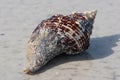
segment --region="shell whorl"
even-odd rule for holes
[[[95,17],[97,11],[90,11],[92,12],[75,13],[68,15],[55,15],[46,20],[43,20],[37,27],[33,32],[31,37],[28,43],[28,55],[29,67],[26,69],[25,70],[26,73],[34,72],[38,70],[41,67],[46,64],[46,63],[57,55],[62,54],[60,53],[73,54],[77,54],[87,49],[89,45],[90,34],[92,33],[92,30]]]

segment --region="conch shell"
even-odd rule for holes
[[[46,20],[43,20],[36,28],[33,32],[31,36],[29,41],[28,42],[27,53],[28,65],[29,66],[24,69],[24,72],[30,74],[28,73],[33,73],[40,69],[43,66],[49,61],[56,56],[60,54],[79,54],[87,49],[88,49],[89,45],[90,36],[92,33],[93,25],[94,21],[97,11],[95,10],[91,11],[81,12],[83,13],[78,12],[68,15],[64,15],[58,14],[60,15],[55,15],[51,17]]]

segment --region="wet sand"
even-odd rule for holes
[[[118,0],[83,0],[85,1],[79,0],[1,0],[0,3],[0,80],[120,80],[120,21],[119,23],[120,19],[119,15],[120,13],[119,4],[120,6],[120,1]],[[91,37],[91,42],[89,49],[82,54],[73,56],[71,55],[61,55],[56,57],[52,60],[37,73],[33,75],[27,75],[22,72],[23,67],[25,66],[26,60],[26,45],[29,38],[33,30],[42,20],[47,18],[55,14],[69,14],[75,11],[80,12],[88,10],[92,10],[97,8],[98,12],[98,13],[96,17],[92,36]]]

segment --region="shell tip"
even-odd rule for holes
[[[89,19],[93,19],[94,20],[97,13],[97,10],[92,10],[90,11],[85,11],[84,13],[88,18]]]
[[[24,68],[23,71],[25,74],[29,74],[30,72],[31,71],[27,68]]]

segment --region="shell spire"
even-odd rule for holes
[[[93,20],[93,22],[97,13],[97,10],[93,10],[91,11],[86,11],[82,14],[86,14],[84,15],[86,16],[88,20]]]

